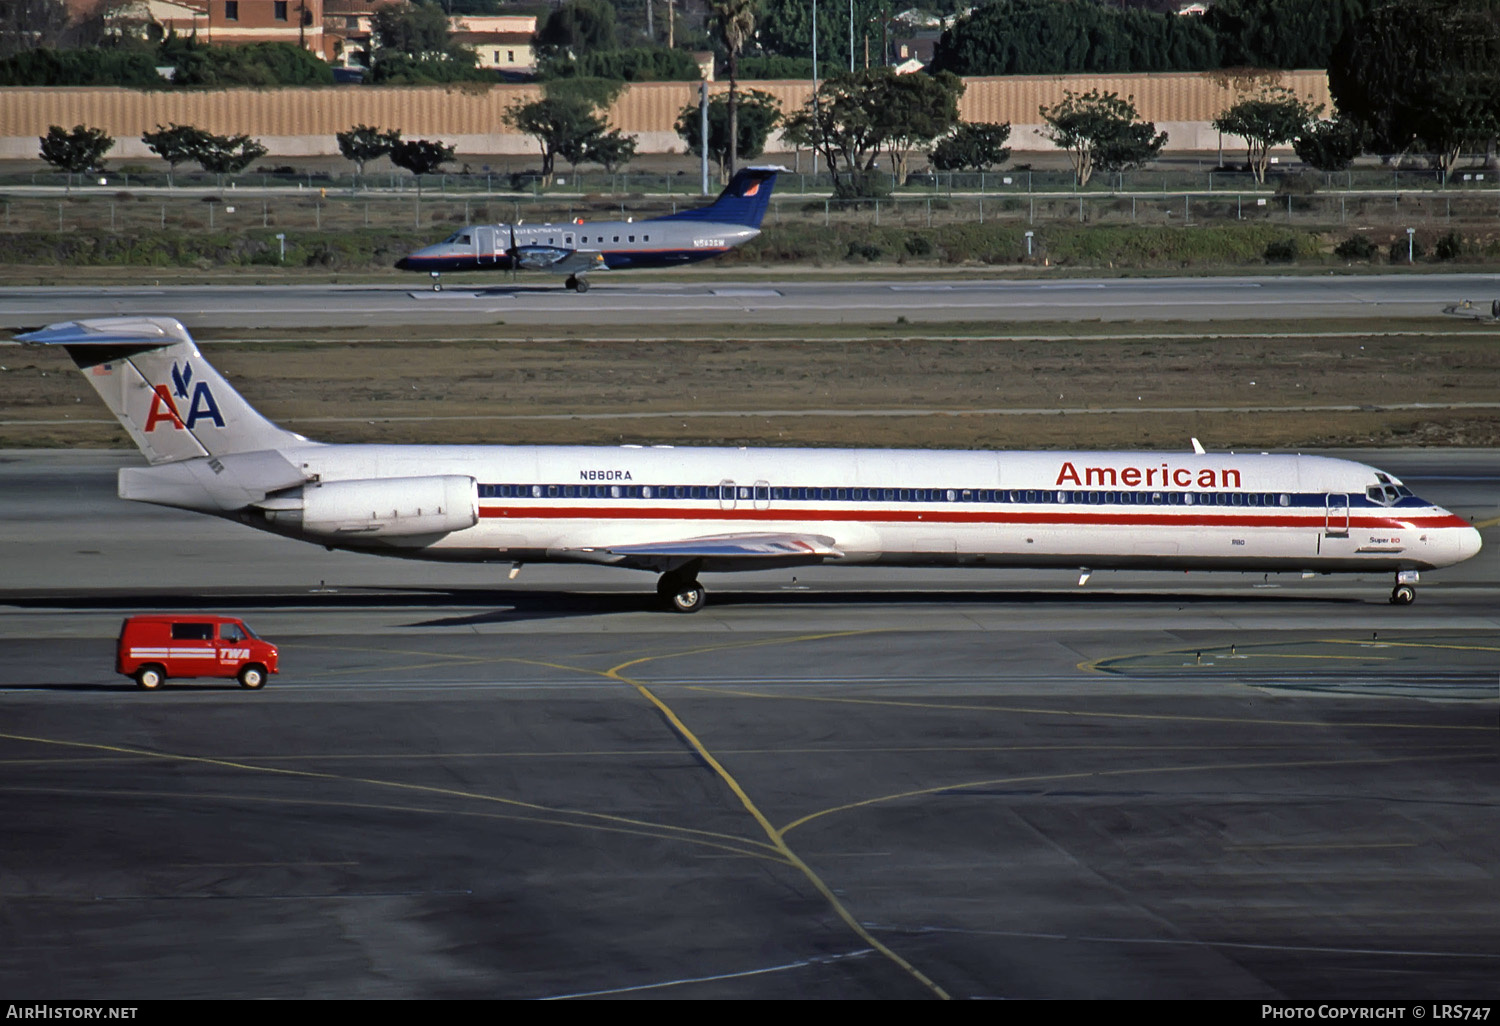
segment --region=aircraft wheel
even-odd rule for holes
[[[575,290],[581,294],[587,292],[589,288],[589,284],[586,278],[576,278]]]
[[[1415,599],[1415,589],[1409,585],[1402,584],[1395,587],[1392,592],[1389,600],[1392,605],[1410,605]]]
[[[163,668],[155,665],[140,667],[135,676],[138,687],[145,690],[154,690],[160,688],[166,678]]]
[[[675,588],[670,596],[672,607],[675,611],[683,613],[690,613],[698,611],[704,604],[706,593],[700,584],[695,580]]]
[[[572,290],[576,291],[580,289],[580,280],[575,276],[569,276],[565,282],[565,286],[568,290]]]
[[[257,664],[243,667],[238,676],[241,686],[248,689],[258,689],[264,686],[266,678],[265,670]]]

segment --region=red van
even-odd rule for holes
[[[217,677],[238,679],[243,688],[257,689],[263,686],[268,674],[278,673],[278,649],[262,639],[240,620],[220,615],[134,615],[123,622],[117,645],[116,672],[134,678],[141,689],[158,689],[167,678]]]

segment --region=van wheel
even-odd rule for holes
[[[247,665],[240,671],[238,678],[242,687],[249,689],[259,689],[265,684],[265,672],[263,668],[257,665]]]
[[[147,690],[154,690],[160,688],[166,678],[164,670],[160,666],[151,665],[140,668],[136,673],[135,678],[139,688]]]

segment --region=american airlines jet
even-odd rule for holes
[[[441,242],[418,250],[397,261],[397,269],[429,272],[435,290],[440,290],[442,271],[536,270],[567,275],[566,288],[582,293],[588,291],[588,273],[617,269],[674,267],[715,257],[758,236],[778,173],[786,168],[767,166],[740,169],[713,204],[651,219],[587,222],[581,219],[564,223],[473,225],[459,230]]]
[[[462,446],[322,444],[284,429],[263,418],[209,365],[177,319],[135,316],[59,323],[18,337],[17,342],[64,347],[132,437],[151,465],[119,471],[119,497],[216,515],[267,531],[339,549],[423,560],[592,563],[656,572],[658,593],[676,611],[695,612],[705,601],[698,574],[819,564],[1071,568],[1086,576],[1095,569],[1391,572],[1391,603],[1412,603],[1419,571],[1455,564],[1479,552],[1480,534],[1463,519],[1416,496],[1391,475],[1357,462],[1312,456],[1142,452],[1023,452],[556,446]]]

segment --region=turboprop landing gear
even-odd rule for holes
[[[696,578],[697,566],[689,565],[661,575],[657,584],[657,594],[667,600],[671,609],[683,613],[694,613],[703,606],[706,595],[705,590]]]
[[[581,294],[588,291],[589,285],[587,278],[574,275],[570,275],[565,282],[566,287]]]
[[[431,271],[430,274],[432,281],[432,291],[442,291],[442,286],[440,280],[440,272],[436,271]]]

